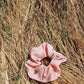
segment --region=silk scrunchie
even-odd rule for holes
[[[51,45],[46,42],[42,43],[39,47],[35,47],[31,49],[30,55],[30,59],[25,63],[26,69],[29,77],[36,80],[44,83],[49,82],[55,80],[59,77],[61,72],[59,66],[61,63],[66,61],[68,59],[66,57],[61,54],[57,52],[53,49],[52,45]],[[51,61],[48,66],[46,66],[42,64],[41,65],[41,60],[46,57],[48,57],[52,60]],[[34,73],[37,71],[37,74]]]

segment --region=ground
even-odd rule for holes
[[[39,46],[41,43],[46,42],[50,43],[54,48],[56,51],[61,53],[68,58],[67,62],[61,64],[60,66],[61,72],[61,76],[56,80],[45,84],[84,84],[84,23],[84,0],[0,0],[0,84],[44,84],[29,78],[27,75],[27,73],[24,65],[25,63],[28,59],[31,48]]]

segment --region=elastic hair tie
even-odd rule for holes
[[[46,42],[42,43],[39,47],[35,47],[31,49],[30,56],[30,58],[25,64],[26,69],[29,77],[35,80],[45,83],[56,80],[60,75],[61,72],[59,66],[61,63],[66,61],[68,59],[66,57],[61,54],[57,52],[53,49],[52,45],[51,45]],[[46,57],[47,57],[51,59],[51,61],[48,66],[46,66],[42,64],[41,65],[41,60],[45,58]]]

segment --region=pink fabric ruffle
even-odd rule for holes
[[[36,80],[44,83],[49,82],[55,80],[59,77],[61,72],[59,66],[61,63],[66,61],[68,59],[66,57],[61,54],[57,52],[53,49],[52,45],[51,45],[46,42],[44,42],[44,43],[39,46],[40,47],[35,47],[31,49],[30,55],[30,59],[25,63],[26,69],[29,77]],[[41,60],[46,57],[49,57],[51,60],[50,64],[47,66],[41,64]],[[35,74],[36,71],[39,72]]]

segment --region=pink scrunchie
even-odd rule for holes
[[[35,47],[31,49],[30,57],[31,55],[31,57],[25,64],[27,71],[28,74],[30,78],[31,78],[44,83],[49,82],[55,80],[59,77],[61,72],[59,66],[61,63],[66,61],[68,59],[61,54],[57,52],[53,49],[52,45],[49,44],[45,42],[44,43],[39,46],[40,47]],[[51,60],[50,64],[48,66],[42,65],[40,61],[44,58],[46,57],[49,57]],[[35,71],[38,71],[37,75],[36,73],[35,75]]]

